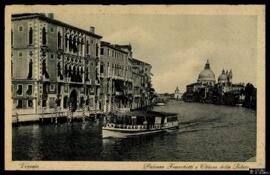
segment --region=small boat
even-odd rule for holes
[[[162,102],[158,102],[160,103],[157,103],[154,105],[159,106],[164,106],[166,104]]]
[[[117,113],[109,115],[104,118],[104,125],[102,128],[102,137],[105,138],[120,138],[139,135],[151,134],[178,128],[179,127],[179,123],[178,118],[176,113],[170,113],[151,111],[130,111],[132,112],[122,113]]]

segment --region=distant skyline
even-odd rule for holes
[[[164,14],[160,15],[146,14],[94,14],[64,13],[55,13],[55,19],[60,20],[64,22],[89,31],[90,26],[96,27],[95,32],[103,37],[102,41],[107,41],[116,44],[127,44],[131,43],[133,50],[133,57],[152,64],[152,72],[154,75],[152,79],[153,86],[158,93],[173,93],[178,85],[181,92],[185,91],[186,85],[197,81],[198,75],[203,69],[208,58],[212,69],[215,74],[216,80],[223,69],[228,70],[232,69],[233,75],[232,83],[246,83],[250,82],[257,87],[256,77],[257,73],[256,69],[257,61],[257,20],[256,16],[240,15],[168,15]]]

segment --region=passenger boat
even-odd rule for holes
[[[104,125],[102,128],[102,137],[105,138],[113,137],[118,138],[140,135],[155,133],[169,130],[178,128],[179,127],[179,123],[178,118],[176,113],[170,113],[151,111],[130,111],[132,112],[110,114],[104,118]]]

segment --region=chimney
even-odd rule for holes
[[[54,19],[54,14],[52,13],[48,13],[48,18],[53,19]]]
[[[91,26],[90,27],[90,31],[91,33],[95,33],[95,27]]]

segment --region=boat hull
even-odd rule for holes
[[[103,129],[102,132],[102,137],[105,138],[125,138],[131,136],[143,135],[156,133],[164,131],[165,130],[158,129],[160,130],[154,130],[138,131],[134,132],[130,131],[123,131],[113,130]]]

